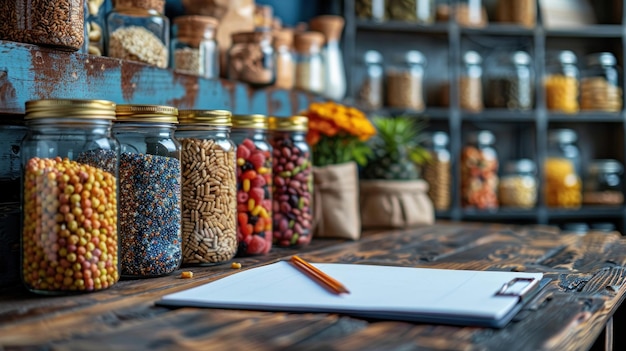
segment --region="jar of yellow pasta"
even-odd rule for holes
[[[577,66],[577,56],[571,51],[560,51],[556,56],[548,60],[546,71],[546,76],[544,81],[546,92],[546,105],[549,110],[557,112],[568,113],[576,113],[580,110],[578,101],[579,95],[579,79],[580,75]]]
[[[580,156],[578,148],[576,145],[577,136],[576,132],[570,129],[560,129],[550,131],[548,138],[549,144],[548,151],[548,155],[545,161],[544,170],[545,177],[544,192],[545,202],[548,207],[559,208],[576,208],[580,207],[582,200],[580,170]]]

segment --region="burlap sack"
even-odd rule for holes
[[[384,228],[406,228],[421,225],[432,224],[434,220],[434,208],[432,202],[427,194],[428,185],[424,180],[404,181],[374,180],[366,181],[362,180],[360,184],[360,209],[363,229]]]
[[[361,234],[361,222],[358,201],[359,197],[358,172],[356,163],[350,162],[342,164],[313,168],[314,184],[313,189],[314,195],[313,199],[314,219],[315,226],[314,237],[327,238],[340,238],[354,240],[359,239]]]

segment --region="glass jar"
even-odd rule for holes
[[[85,11],[84,0],[63,0],[38,2],[34,3],[30,0],[5,0],[0,3],[0,40],[5,40],[53,47],[61,50],[74,51],[82,49],[85,40]]]
[[[274,181],[273,186],[273,236],[275,244],[282,247],[301,247],[310,243],[313,234],[312,229],[312,191],[313,181],[312,164],[310,148],[305,139],[308,129],[308,118],[303,116],[294,116],[282,118],[271,117],[270,122]]]
[[[392,107],[410,109],[421,111],[425,109],[423,79],[424,81],[424,67],[426,63],[426,59],[422,53],[412,49],[404,54],[396,65],[388,68],[386,73],[387,85],[387,106]]]
[[[341,101],[344,97],[346,93],[346,78],[342,51],[339,44],[345,21],[342,16],[332,15],[323,15],[312,18],[310,22],[310,30],[321,32],[325,38],[325,43],[322,49],[322,53],[324,77],[324,83],[323,96],[336,101]]]
[[[272,47],[272,35],[268,32],[241,32],[232,34],[232,44],[228,52],[228,78],[246,83],[254,87],[265,87],[274,84],[276,74],[274,56],[274,51]]]
[[[384,21],[386,16],[385,4],[385,0],[356,0],[355,5],[355,14],[357,18],[371,20],[375,21],[380,22]]]
[[[544,189],[545,193],[545,202],[548,207],[567,208],[576,208],[580,206],[582,201],[581,190],[580,165],[580,155],[579,150],[576,144],[577,136],[576,132],[570,129],[559,129],[549,131],[547,156],[544,167],[545,179]]]
[[[525,51],[518,51],[511,54],[502,55],[496,59],[493,66],[488,71],[486,105],[492,108],[505,108],[511,110],[529,110],[533,108],[534,79],[533,70],[531,66],[531,57]]]
[[[86,14],[85,19],[86,34],[87,36],[85,42],[87,45],[85,52],[92,55],[100,56],[104,54],[104,39],[105,35],[104,31],[106,27],[105,24],[105,16],[112,8],[111,0],[86,0]]]
[[[460,26],[467,27],[484,27],[488,24],[488,20],[487,13],[482,0],[459,0],[458,5],[457,3],[455,9],[456,17],[456,21]]]
[[[20,280],[20,239],[21,235],[20,230],[20,220],[21,214],[19,202],[2,202],[0,205],[0,288],[15,286],[19,284]],[[15,188],[19,189],[19,185]]]
[[[293,89],[295,82],[295,55],[293,51],[293,46],[294,34],[292,30],[288,29],[280,29],[272,32],[273,38],[273,45],[275,53],[276,77],[274,86],[281,89]]]
[[[483,72],[482,67],[482,58],[476,51],[467,51],[463,56],[463,65],[461,70],[459,91],[460,105],[461,109],[471,112],[479,112],[483,110],[483,100],[482,77]]]
[[[324,35],[318,32],[296,32],[294,39],[294,43],[296,54],[296,65],[295,88],[319,94],[324,91],[324,62],[322,56],[322,46],[324,42]]]
[[[461,154],[461,202],[463,207],[481,209],[495,209],[499,206],[497,193],[499,184],[498,171],[499,165],[497,152],[493,146],[495,142],[495,137],[493,133],[486,130],[469,133],[466,144],[463,148]]]
[[[612,53],[606,52],[592,54],[587,57],[587,68],[584,76],[581,80],[581,93],[580,106],[582,110],[590,110],[612,112],[617,112],[621,111],[623,102],[620,73],[616,65],[616,58]]]
[[[115,112],[115,104],[109,101],[97,100],[40,100],[27,102],[25,120],[28,131],[21,144],[22,176],[22,202],[23,214],[21,246],[22,279],[27,289],[33,292],[47,294],[64,294],[70,292],[86,292],[102,290],[112,286],[119,280],[118,195],[118,172],[119,144],[111,133]]]
[[[390,19],[411,22],[413,22],[424,25],[429,25],[433,23],[435,18],[435,0],[387,0],[387,11]]]
[[[181,211],[181,152],[180,145],[174,135],[178,112],[175,107],[152,105],[118,105],[116,109],[117,120],[113,128],[113,134],[119,141],[121,150],[119,167],[120,191],[120,210],[119,215],[121,248],[120,259],[122,277],[150,277],[167,275],[179,268],[182,260]]]
[[[382,65],[383,61],[383,57],[378,51],[372,50],[368,50],[364,55],[363,60],[365,67],[365,77],[360,86],[358,94],[358,105],[367,110],[377,110],[383,107],[383,100],[384,70]]]
[[[503,175],[500,179],[498,192],[500,205],[504,207],[520,208],[527,209],[533,208],[536,204],[538,190],[538,186],[536,176],[536,167],[534,162],[529,159],[522,159],[507,162],[504,167],[503,171]]]
[[[171,67],[184,72],[205,77],[205,78],[214,79],[219,77],[219,50],[215,37],[215,33],[218,21],[212,17],[200,16],[179,16],[174,19],[174,23],[176,27],[176,36],[172,41],[172,49],[173,53]]]
[[[442,211],[450,209],[451,193],[451,155],[448,149],[449,138],[447,133],[443,132],[435,132],[431,133],[425,133],[423,145],[430,152],[431,158],[422,168],[423,174],[423,178],[429,185],[428,195],[433,203],[435,210]]]
[[[254,14],[253,18],[254,22],[254,27],[255,31],[259,31],[264,32],[270,31],[272,28],[272,24],[274,16],[273,15],[273,8],[268,5],[254,4]]]
[[[584,182],[583,203],[587,205],[621,205],[623,202],[623,194],[622,183],[623,167],[621,163],[615,160],[606,159],[600,160],[593,160],[589,166],[587,174]]]
[[[28,129],[21,122],[15,121],[14,123],[6,125],[0,123],[0,188],[3,189],[0,199],[0,203],[19,202],[20,194],[20,179],[21,175],[20,144]]]
[[[518,24],[528,28],[533,28],[536,23],[537,12],[536,7],[536,0],[498,0],[496,8],[496,19],[498,22]]]
[[[116,0],[113,9],[107,16],[107,56],[111,57],[140,62],[163,68],[168,67],[169,57],[168,51],[170,36],[169,20],[164,14],[165,0]]]
[[[560,52],[554,56],[549,58],[546,67],[546,75],[544,83],[546,92],[546,107],[551,111],[567,113],[577,113],[579,109],[578,99],[579,95],[579,81],[580,75],[577,66],[577,56],[571,51],[566,50]]]
[[[232,139],[237,146],[236,158],[237,170],[237,240],[239,244],[237,256],[265,255],[271,250],[272,243],[272,151],[269,140],[268,133],[269,120],[265,115],[256,115],[235,115],[232,120],[233,126],[231,135]]]
[[[231,112],[222,110],[179,110],[179,125],[174,135],[182,146],[182,234],[183,264],[212,264],[225,262],[233,258],[237,252],[237,182],[235,157],[236,147],[230,137],[231,125]]]

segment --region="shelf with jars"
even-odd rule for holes
[[[353,58],[348,87],[349,96],[358,104],[362,101],[360,86],[370,73],[366,57],[371,50],[381,55],[375,62],[380,78],[380,105],[370,109],[372,115],[411,115],[428,120],[428,132],[444,132],[449,140],[446,146],[451,158],[450,205],[436,210],[438,219],[566,225],[570,222],[587,222],[588,228],[607,223],[624,234],[626,230],[626,208],[623,203],[624,181],[612,187],[610,192],[593,193],[583,202],[587,184],[598,184],[593,178],[624,179],[623,166],[626,162],[626,112],[623,105],[626,27],[622,17],[625,1],[590,2],[596,19],[580,25],[558,26],[546,12],[548,8],[561,5],[541,0],[449,1],[412,0],[408,1],[345,0],[344,5],[346,24],[344,56]],[[572,130],[581,154],[576,176],[578,181],[571,184],[578,193],[579,203],[567,206],[555,206],[548,197],[548,178],[554,170],[549,161],[551,135],[561,130]],[[496,190],[497,206],[467,206],[465,182],[484,190],[486,171],[467,167],[463,162],[465,148],[474,134],[483,132],[494,134],[493,148],[497,155],[497,169],[488,171],[499,177],[500,187]],[[411,51],[417,51],[425,58],[421,95],[423,107],[410,109],[397,108],[384,99],[389,90],[388,72],[396,67],[395,57],[401,57]],[[530,188],[522,173],[526,173],[534,179],[534,200],[532,204],[517,204],[521,183]],[[420,21],[415,10],[426,3],[436,7],[434,20]],[[463,181],[464,174],[481,173],[483,178]],[[482,201],[493,196],[484,191],[477,191],[475,197]],[[502,198],[502,191],[516,193],[516,199]],[[383,10],[369,7],[383,3]],[[606,202],[601,204],[594,202],[599,198]],[[477,152],[478,164],[484,165]],[[399,5],[406,13],[397,12]],[[604,172],[611,176],[597,176]]]

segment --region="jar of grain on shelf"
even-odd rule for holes
[[[363,55],[363,60],[365,68],[365,76],[360,85],[357,98],[359,106],[367,110],[375,110],[380,109],[383,105],[383,93],[384,79],[383,58],[379,52],[375,50],[369,50]]]
[[[232,34],[232,44],[228,52],[228,77],[229,79],[247,83],[256,88],[269,86],[274,84],[276,76],[274,53],[272,45],[272,35],[268,32],[240,32]]]
[[[463,56],[463,64],[461,72],[459,89],[460,107],[462,109],[471,112],[479,112],[483,110],[483,97],[482,76],[483,72],[482,65],[482,58],[476,51],[468,51]]]
[[[156,66],[162,68],[167,68],[169,61],[169,54],[170,36],[169,20],[164,14],[165,0],[117,0],[113,10],[108,14],[106,22],[108,43],[106,52],[107,56],[128,60],[136,61]]]
[[[498,0],[496,11],[496,18],[497,22],[518,24],[528,28],[532,28],[536,25],[537,10],[536,0]]]
[[[546,67],[546,76],[544,81],[546,97],[546,105],[549,110],[557,112],[568,113],[577,113],[579,110],[578,97],[579,99],[579,80],[580,76],[577,64],[577,56],[571,51],[566,50],[560,52],[549,58]]]
[[[389,107],[408,109],[419,111],[423,111],[425,107],[424,94],[424,67],[426,63],[426,58],[422,53],[416,50],[412,50],[399,57],[396,63],[388,68],[386,73],[387,85],[386,100]]]
[[[281,29],[272,32],[273,40],[273,45],[275,53],[276,77],[274,86],[283,89],[292,89],[295,83],[295,57],[293,49],[294,32],[290,29]]]
[[[538,186],[536,176],[536,167],[534,162],[529,159],[521,159],[507,162],[504,167],[503,171],[503,175],[500,179],[499,188],[498,192],[499,196],[500,205],[504,207],[519,208],[527,209],[532,208],[536,205]]]
[[[431,160],[426,163],[422,168],[423,178],[429,185],[428,195],[433,203],[435,209],[439,211],[449,210],[451,198],[451,155],[448,149],[449,138],[447,133],[439,131],[438,132],[428,133],[425,134],[423,145],[431,153]]]
[[[612,53],[606,52],[602,52],[589,55],[586,59],[587,63],[587,68],[584,72],[584,76],[581,80],[581,95],[580,104],[581,110],[589,110],[611,112],[617,112],[622,110],[623,98],[620,76],[620,72],[616,65],[616,58]]]
[[[211,17],[190,15],[192,16],[179,16],[174,19],[174,24],[176,28],[176,36],[172,41],[172,68],[188,73],[201,76],[212,79],[219,77],[219,51],[215,37],[215,31],[219,21]]]
[[[366,19],[380,22],[386,20],[386,0],[356,0],[355,5],[355,14],[357,18],[362,19]]]
[[[294,44],[296,52],[296,65],[295,88],[315,93],[322,93],[325,87],[324,78],[324,64],[322,56],[322,47],[325,41],[324,34],[317,32],[310,31],[308,32],[299,32],[295,34],[294,40]]]
[[[583,203],[586,205],[602,205],[615,206],[623,204],[622,178],[623,172],[623,167],[621,163],[616,160],[608,159],[601,159],[592,161],[588,168],[587,174],[584,180]]]
[[[532,109],[533,105],[534,83],[534,78],[530,55],[523,51],[517,51],[512,54],[508,54],[499,55],[487,71],[487,75],[486,103],[487,107],[496,108],[505,108],[511,110],[527,110]]]
[[[390,19],[409,22],[413,22],[424,25],[429,25],[433,23],[435,18],[435,0],[387,0],[387,11]]]

